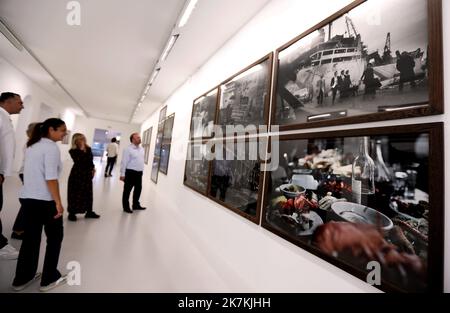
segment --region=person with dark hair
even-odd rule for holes
[[[414,58],[408,53],[405,50],[401,55],[399,51],[396,51],[397,59],[396,67],[400,74],[399,91],[403,90],[404,83],[409,82],[410,82],[411,87],[415,87],[416,86],[415,79],[415,71],[414,73],[415,63]]]
[[[96,219],[101,217],[93,211],[93,184],[92,180],[95,175],[95,166],[93,162],[93,156],[91,148],[87,145],[85,135],[77,133],[72,136],[72,146],[69,153],[72,158],[74,163],[69,176],[68,185],[68,210],[69,214],[68,219],[73,222],[77,220],[76,214],[81,214],[85,213],[85,218],[92,218]]]
[[[15,147],[15,140],[14,129],[10,117],[13,114],[19,114],[24,107],[20,95],[9,92],[0,94],[0,212],[3,205],[3,184],[5,180],[5,177],[12,176]],[[17,259],[18,253],[15,248],[8,244],[8,240],[2,233],[2,223],[0,217],[0,259],[8,259],[10,260]]]
[[[107,161],[107,165],[105,169],[105,177],[111,177],[112,175],[112,171],[117,160],[118,153],[119,147],[117,143],[116,144],[117,140],[116,138],[112,138],[110,143],[108,144],[107,149],[107,157],[108,157]]]
[[[339,80],[338,73],[337,71],[335,72],[330,84],[332,92],[332,104],[334,105],[337,93],[339,89]]]
[[[13,227],[13,231],[11,237],[13,239],[21,240],[23,239],[24,229],[24,216],[23,209],[24,208],[20,207],[19,211],[14,223]],[[29,124],[26,132],[28,139],[28,141],[31,137],[32,132],[37,123],[33,123]],[[24,163],[25,159],[23,158],[22,166],[21,167],[19,171],[19,177],[23,185],[23,177]],[[23,156],[25,156],[26,148],[26,144],[23,150]]]
[[[140,146],[141,142],[141,136],[137,133],[133,133],[130,137],[131,145],[124,150],[120,172],[121,173],[120,180],[124,182],[124,187],[122,199],[123,210],[127,213],[134,213],[130,208],[129,201],[129,197],[132,189],[134,188],[133,195],[133,210],[145,210],[146,208],[141,206],[139,201],[142,188],[142,179],[144,167],[144,149]]]
[[[47,243],[40,290],[47,291],[66,283],[67,275],[61,275],[57,268],[63,236],[63,215],[64,209],[61,200],[58,181],[62,166],[60,155],[60,151],[56,142],[61,141],[66,136],[67,130],[65,123],[60,119],[52,118],[36,125],[30,139],[27,144],[24,167],[24,184],[20,193],[20,200],[24,210],[25,233],[20,251],[14,280],[12,285],[15,291],[22,290],[41,277],[41,273],[37,273],[42,231],[44,227],[47,238]]]
[[[363,74],[361,78],[365,86],[365,90],[364,97],[362,98],[366,99],[368,97],[374,99],[376,95],[376,90],[379,86],[379,82],[375,77],[375,75],[372,63],[369,62],[366,69]]]
[[[323,103],[325,91],[325,85],[324,74],[321,74],[319,79],[316,84],[318,96],[317,94],[317,101],[318,107],[324,106],[323,105]]]
[[[345,70],[342,70],[339,76],[338,77],[338,88],[340,96],[339,98],[342,99],[347,98],[347,91],[345,87]]]

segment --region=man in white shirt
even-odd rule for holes
[[[9,92],[5,92],[0,95],[0,212],[3,205],[3,184],[5,180],[5,177],[12,176],[15,148],[15,139],[14,130],[10,116],[12,114],[19,114],[24,107],[20,95]],[[1,218],[0,219],[0,259],[17,259],[18,253],[15,248],[8,244],[7,238],[3,236]]]
[[[144,149],[140,146],[141,142],[141,136],[137,133],[133,133],[130,137],[131,145],[124,150],[120,172],[121,173],[120,180],[124,182],[124,187],[122,201],[124,213],[134,213],[130,208],[129,201],[129,197],[132,189],[134,188],[133,195],[133,210],[145,210],[146,208],[140,206],[139,200],[142,188],[142,179],[144,167]]]
[[[112,175],[112,171],[117,160],[118,153],[119,149],[116,138],[112,138],[111,143],[108,144],[107,149],[107,155],[108,159],[107,160],[107,165],[105,169],[105,177],[111,177]]]

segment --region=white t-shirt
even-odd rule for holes
[[[117,144],[112,142],[108,144],[107,149],[107,156],[111,158],[114,157],[116,157],[118,154],[118,148],[119,148]]]
[[[21,199],[31,199],[47,201],[53,201],[53,199],[48,188],[47,181],[58,179],[62,169],[62,164],[60,156],[60,150],[55,142],[47,138],[42,138],[41,140],[30,147],[26,149],[24,167],[24,184],[19,195]]]
[[[10,118],[10,114],[4,109],[0,106],[0,174],[6,177],[8,176],[12,176],[14,160],[15,150],[15,138],[14,129]]]

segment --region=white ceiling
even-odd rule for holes
[[[0,17],[28,48],[57,79],[73,98],[59,88],[45,72],[38,73],[36,62],[30,61],[30,56],[13,48],[4,38],[0,38],[0,54],[58,99],[77,109],[78,114],[83,111],[76,107],[80,104],[82,108],[90,117],[126,122],[130,120],[137,102],[185,4],[185,0],[135,0],[126,2],[122,0],[79,0],[81,7],[81,26],[68,26],[65,19],[69,11],[65,8],[68,1],[54,0],[0,0]],[[161,71],[139,113],[133,122],[142,122],[156,109],[230,38],[270,0],[199,0],[198,4],[169,57],[164,63]]]

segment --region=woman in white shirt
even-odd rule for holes
[[[37,124],[27,145],[24,167],[24,184],[20,193],[20,200],[24,211],[25,233],[20,251],[13,285],[13,289],[17,291],[22,290],[35,280],[41,276],[37,271],[42,230],[43,226],[47,237],[47,245],[41,281],[41,291],[47,291],[66,282],[66,276],[62,276],[57,268],[63,235],[63,222],[62,217],[64,209],[61,200],[58,180],[62,166],[60,156],[60,151],[56,143],[62,140],[67,131],[65,123],[61,119],[51,118],[42,123]]]

